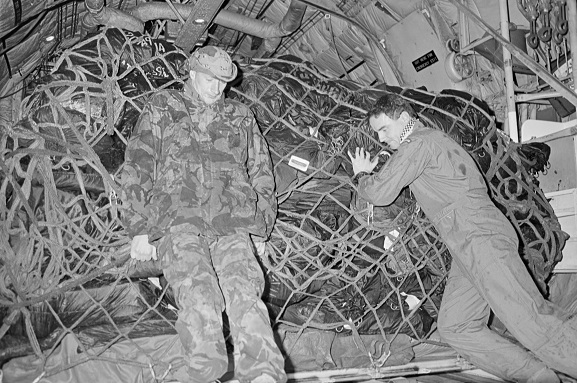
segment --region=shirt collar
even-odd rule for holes
[[[404,142],[409,136],[413,131],[415,124],[418,120],[415,118],[411,118],[407,124],[405,126],[400,136],[400,143]]]

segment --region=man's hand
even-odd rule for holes
[[[260,257],[264,257],[266,249],[266,245],[265,242],[256,242],[255,240],[254,244],[258,254]]]
[[[363,171],[369,173],[371,173],[378,163],[379,157],[377,156],[371,161],[369,152],[365,152],[364,148],[357,147],[356,150],[355,156],[352,155],[350,151],[348,151],[348,155],[350,158],[352,163],[353,169],[355,175]]]
[[[145,235],[138,235],[133,238],[131,244],[131,258],[141,261],[147,261],[151,259],[157,260],[157,256],[156,247],[148,243],[148,235],[144,234]]]
[[[264,257],[266,249],[266,243],[262,240],[264,239],[253,235],[250,235],[252,241],[254,245],[258,255],[261,257]]]

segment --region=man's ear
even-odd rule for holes
[[[399,118],[400,117],[402,123],[406,124],[410,121],[411,117],[408,112],[404,111],[400,114]]]
[[[191,70],[190,69],[189,74],[190,79],[194,81],[195,80],[196,72],[196,71]]]

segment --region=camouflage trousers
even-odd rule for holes
[[[188,381],[194,383],[207,383],[222,377],[228,370],[228,358],[223,331],[222,313],[225,308],[229,319],[230,331],[234,346],[234,377],[242,382],[250,382],[260,374],[268,374],[277,382],[285,382],[284,359],[274,339],[266,306],[260,298],[264,287],[264,278],[262,270],[256,259],[254,247],[248,234],[239,234],[214,238],[208,238],[189,233],[176,232],[172,230],[159,244],[159,252],[163,258],[163,266],[165,277],[172,288],[179,308],[179,313],[176,328],[182,343],[188,369]]]

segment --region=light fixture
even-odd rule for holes
[[[54,40],[55,37],[52,35],[48,36],[45,38],[45,41],[49,42]]]
[[[206,20],[201,18],[197,18],[199,19],[195,19],[194,22],[196,24],[202,24],[206,23]]]

